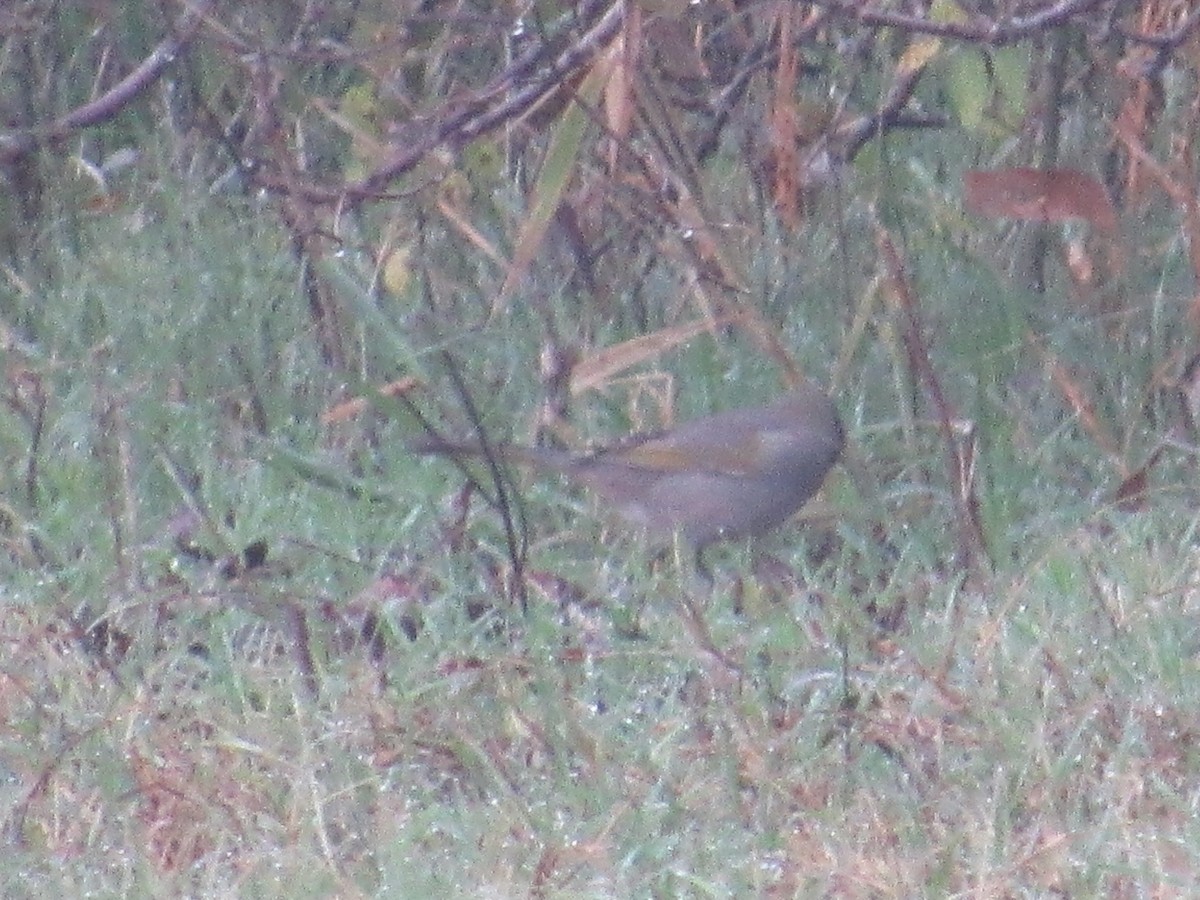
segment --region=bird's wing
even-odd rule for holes
[[[752,474],[761,463],[761,436],[755,433],[738,435],[733,439],[703,435],[698,439],[694,436],[684,441],[679,433],[671,433],[662,437],[649,439],[635,445],[621,448],[602,454],[601,458],[610,462],[617,462],[631,467],[665,474],[676,473],[705,473],[738,476]]]

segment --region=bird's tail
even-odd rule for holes
[[[423,455],[434,455],[456,457],[486,457],[489,451],[499,459],[510,463],[529,466],[538,469],[567,472],[575,467],[576,459],[569,453],[551,448],[528,447],[507,443],[490,444],[486,449],[482,443],[475,441],[456,441],[428,435],[423,435],[408,441],[408,447],[412,452]]]

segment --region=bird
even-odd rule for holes
[[[760,535],[782,525],[818,490],[845,447],[845,431],[834,402],[818,388],[807,383],[763,405],[734,408],[691,420],[656,435],[635,435],[620,444],[589,455],[577,455],[559,449],[500,443],[486,451],[481,443],[457,442],[431,436],[414,440],[410,446],[415,453],[455,457],[493,455],[499,459],[540,470],[558,472],[592,492],[624,520],[661,538],[678,534],[695,548],[698,561],[704,549],[715,542]]]

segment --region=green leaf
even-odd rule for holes
[[[976,51],[964,51],[951,55],[948,61],[947,77],[948,81],[946,88],[956,115],[961,125],[968,131],[977,131],[983,120],[983,115],[991,96],[991,87],[987,68],[982,54]]]
[[[1029,86],[1030,53],[1028,46],[1014,46],[999,49],[993,52],[992,61],[992,71],[996,86],[1001,96],[1003,122],[1012,124],[1019,123],[1025,115]]]

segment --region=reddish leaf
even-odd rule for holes
[[[1128,512],[1133,512],[1145,509],[1147,505],[1146,498],[1146,491],[1148,484],[1148,476],[1151,470],[1163,454],[1164,446],[1160,445],[1137,471],[1125,478],[1114,494],[1114,499],[1121,510]]]
[[[1072,169],[1053,169],[1012,168],[994,171],[969,171],[964,177],[965,204],[969,212],[978,215],[1050,222],[1083,219],[1102,231],[1111,232],[1116,229],[1116,214],[1103,185],[1092,176]]]

